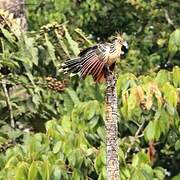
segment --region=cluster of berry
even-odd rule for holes
[[[49,88],[58,92],[63,92],[65,88],[67,85],[67,81],[66,80],[62,81],[57,80],[56,78],[50,77],[46,77],[46,80]]]

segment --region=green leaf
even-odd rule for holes
[[[76,169],[73,171],[72,178],[72,180],[80,180],[81,179],[80,174]]]
[[[12,157],[8,159],[5,165],[5,169],[6,167],[7,169],[13,166],[18,163],[18,158],[16,156],[12,156]]]
[[[44,164],[44,169],[46,177],[47,180],[51,179],[50,178],[50,167],[51,169],[50,164],[48,161],[45,161]]]
[[[137,167],[137,166],[141,166],[142,163],[144,166],[144,163],[149,163],[149,159],[146,153],[142,152],[138,152],[140,153],[134,155],[132,161],[132,166]]]
[[[154,138],[157,142],[158,141],[162,133],[164,133],[165,134],[169,128],[169,115],[167,111],[164,110],[166,109],[160,109],[160,110],[156,112],[155,117],[154,116],[155,120],[153,122],[155,130]]]
[[[131,177],[129,169],[126,167],[122,167],[121,170],[122,173],[121,176],[122,174],[126,177],[123,179],[130,179],[130,175]]]
[[[119,148],[119,152],[118,152],[120,160],[125,164],[126,164],[125,157],[125,155],[122,149],[123,148]]]
[[[128,98],[127,101],[128,105],[127,103],[128,107],[128,112],[127,117],[130,118],[132,117],[133,111],[136,106],[136,96],[132,93],[133,89],[132,89],[131,93]]]
[[[100,149],[95,159],[95,168],[97,173],[100,173],[106,162],[106,154],[104,149],[102,149],[104,148]]]
[[[60,167],[55,167],[53,174],[53,176],[54,180],[58,180],[61,179],[61,171]]]
[[[153,179],[153,172],[154,174],[153,170],[150,165],[146,164],[145,163],[142,167],[142,171],[147,180],[149,180]]]
[[[78,97],[76,93],[73,89],[69,88],[66,88],[66,91],[67,93],[71,98],[74,104],[78,104],[80,102]]]
[[[71,166],[76,167],[74,168],[80,169],[83,162],[83,159],[84,157],[80,149],[76,148],[77,149],[73,149],[68,155],[68,161],[70,162]]]
[[[164,85],[164,83],[168,82],[170,78],[169,75],[168,71],[164,70],[160,70],[162,71],[159,71],[155,79],[155,80],[160,86],[163,85]]]
[[[69,131],[71,128],[72,124],[71,123],[70,116],[66,116],[66,115],[62,117],[61,123],[62,127],[65,131]]]
[[[88,124],[88,127],[89,125],[91,129],[92,129],[98,126],[99,122],[99,116],[96,116],[92,117]]]
[[[64,40],[59,39],[59,42],[63,50],[68,57],[69,59],[70,57],[70,55],[68,49],[66,45],[63,41]]]
[[[30,54],[31,58],[30,60],[36,65],[38,65],[38,49],[34,46],[35,42],[35,39],[33,38],[27,38],[25,35],[24,38],[26,45],[26,49],[29,54]]]
[[[152,121],[151,120],[147,126],[146,125],[145,132],[145,137],[148,141],[153,140],[155,139],[156,127],[154,122]]]
[[[178,100],[176,89],[168,82],[166,83],[165,83],[162,89],[163,93],[164,93],[164,97],[165,99],[169,104],[170,105],[173,107],[176,107],[177,105],[177,98]]]
[[[173,177],[172,180],[179,180],[180,178],[180,172],[179,174]]]
[[[103,166],[102,171],[102,175],[104,179],[107,179],[107,171],[106,166]]]
[[[80,52],[78,46],[78,44],[73,40],[68,31],[66,27],[64,25],[63,27],[65,31],[65,36],[68,42],[70,47],[76,57]]]
[[[59,141],[54,145],[53,150],[53,151],[55,154],[59,152],[62,145],[62,143],[63,142]]]
[[[147,180],[144,175],[142,170],[140,169],[136,169],[131,176],[131,180]]]
[[[30,51],[33,63],[37,66],[38,66],[38,49],[36,48],[31,48]]]
[[[15,39],[11,33],[7,30],[1,27],[1,30],[3,34],[5,37],[6,39],[7,37],[7,40],[11,43],[15,43]]]
[[[55,52],[55,48],[54,47],[48,38],[48,37],[47,33],[45,36],[46,44],[48,52],[49,55],[51,59],[55,66],[56,59]],[[47,61],[46,63],[48,66],[49,61]]]
[[[76,150],[72,150],[68,155],[68,160],[71,165],[71,166],[75,167],[76,163]]]
[[[174,32],[173,31],[171,35],[170,35],[168,47],[169,52],[173,53],[174,54],[178,51],[180,50],[180,29],[176,29]]]
[[[68,93],[65,93],[62,95],[63,97],[65,109],[69,114],[73,109],[74,105],[74,103],[72,99]]]
[[[98,127],[97,132],[99,136],[102,140],[104,143],[106,139],[105,137],[107,137],[105,135],[105,131],[104,127]]]
[[[26,74],[32,84],[35,89],[36,87],[36,86],[34,82],[34,78],[32,74],[29,72],[26,73]]]
[[[155,132],[154,137],[155,140],[159,140],[162,130],[160,127],[161,123],[159,119],[155,119],[153,123],[154,123]]]
[[[89,120],[93,118],[95,116],[97,108],[98,108],[98,102],[96,101],[89,101],[88,104],[87,102],[84,110],[85,118],[87,118]]]
[[[38,172],[36,163],[37,162],[33,161],[30,166],[28,174],[28,180],[35,180],[36,178],[37,172]]]
[[[175,149],[176,151],[180,150],[180,140],[177,140],[175,144]]]
[[[27,178],[26,174],[27,170],[26,166],[24,162],[21,162],[17,164],[16,173],[14,177],[15,180],[26,180],[27,179],[26,176]]]
[[[156,167],[156,169],[155,167],[153,171],[155,175],[155,177],[156,177],[161,180],[162,179],[164,179],[166,174],[166,171],[161,167]]]
[[[176,88],[180,87],[180,68],[176,66],[173,68],[172,77],[173,75],[173,83]]]

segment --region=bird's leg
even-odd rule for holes
[[[107,64],[104,65],[105,72],[105,76],[107,76],[112,75],[112,71],[110,69],[109,65]]]
[[[105,72],[105,75],[108,87],[112,87],[116,84],[116,80],[115,77],[110,69],[108,64],[105,64],[104,68]]]

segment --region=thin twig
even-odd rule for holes
[[[131,143],[126,153],[125,159],[126,158],[127,158],[128,153],[130,152],[132,147],[137,139],[138,138],[142,137],[143,136],[145,135],[143,134],[139,135],[139,134],[143,127],[145,122],[143,122],[139,127],[135,134],[135,135],[132,141],[131,142]]]
[[[174,24],[173,21],[170,17],[168,11],[165,9],[164,8],[165,17],[169,25],[170,23],[171,27],[172,25],[175,30],[176,28]]]
[[[14,128],[16,127],[15,122],[13,115],[13,112],[12,107],[10,101],[9,94],[8,96],[8,91],[6,86],[6,82],[4,81],[2,84],[3,89],[6,100],[7,106],[9,110],[10,115],[10,119],[11,127]]]

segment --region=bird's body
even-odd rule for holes
[[[122,50],[123,47],[128,48],[126,43],[121,37],[119,35],[113,43],[101,43],[86,49],[81,52],[77,58],[71,59],[65,62],[62,66],[63,70],[69,72],[76,73],[80,73],[81,78],[85,78],[86,76],[91,74],[96,82],[100,82],[104,81],[105,77],[105,67],[107,67],[107,65],[112,72],[114,68],[116,60],[124,53]]]

